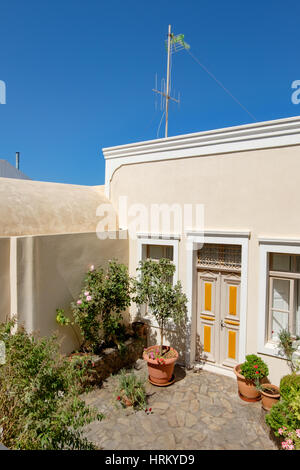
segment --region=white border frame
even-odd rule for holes
[[[187,238],[186,256],[187,268],[187,286],[188,308],[188,319],[189,325],[187,329],[186,350],[186,364],[190,366],[195,362],[196,320],[197,273],[196,261],[197,257],[197,250],[200,244],[206,243],[221,244],[227,244],[240,245],[242,258],[241,275],[240,310],[239,363],[243,362],[245,358],[246,346],[246,331],[247,309],[248,279],[248,254],[250,231],[239,232],[213,231],[198,232],[189,230],[186,234]],[[223,369],[217,367],[220,374]]]
[[[259,302],[258,309],[259,307],[258,320],[258,353],[266,354],[267,355],[282,358],[284,357],[275,343],[267,341],[267,297],[268,275],[268,255],[271,253],[283,253],[300,255],[300,239],[285,239],[263,238],[261,237],[258,239],[259,243]]]

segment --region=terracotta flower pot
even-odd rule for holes
[[[147,333],[147,326],[144,322],[138,321],[132,323],[132,328],[134,332],[134,333],[143,338],[144,337],[146,337]]]
[[[133,405],[132,401],[128,397],[125,393],[126,392],[122,389],[120,393],[120,397],[119,395],[117,399],[121,401],[120,402],[125,406],[128,407]]]
[[[280,397],[280,391],[278,387],[272,384],[266,384],[265,386],[264,384],[262,391],[261,390],[262,400],[262,408],[267,411],[271,411],[270,410],[274,404],[275,404],[279,401]],[[273,393],[269,390],[272,389]]]
[[[240,372],[240,370],[241,364],[239,364],[235,366],[234,371],[237,378],[238,390],[241,400],[252,402],[257,401],[261,399],[261,395],[260,391],[257,390],[253,381],[246,380],[246,379]]]
[[[175,364],[178,358],[178,352],[173,348],[169,348],[175,355],[175,357],[165,359],[163,363],[159,363],[156,359],[152,359],[148,357],[148,352],[154,349],[157,349],[161,346],[157,346],[152,346],[144,350],[143,359],[147,361],[149,378],[150,382],[156,385],[162,386],[171,384],[174,370]]]
[[[128,396],[123,396],[122,400],[125,406],[128,407],[133,405],[132,401],[131,400],[126,397]]]

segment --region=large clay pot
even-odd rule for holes
[[[146,349],[145,348],[143,355],[143,359],[147,361],[148,367],[149,380],[152,384],[156,385],[163,386],[171,384],[174,380],[173,375],[175,364],[178,358],[178,353],[174,348],[169,348],[177,355],[172,358],[166,359],[164,364],[159,363],[156,359],[149,358],[147,353],[154,349],[157,349],[161,346],[152,346]]]
[[[260,391],[257,390],[253,381],[246,380],[246,379],[240,372],[240,368],[241,364],[239,364],[235,366],[234,371],[236,375],[237,379],[238,389],[240,398],[246,401],[252,402],[257,401],[261,399],[261,395]]]
[[[280,391],[278,387],[272,384],[266,384],[262,386],[264,388],[261,390],[262,402],[262,408],[267,411],[271,411],[270,410],[274,404],[275,404],[279,401],[280,397]],[[273,390],[274,393],[270,393],[270,389]]]

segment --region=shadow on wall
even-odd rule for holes
[[[189,324],[186,316],[180,324],[176,329],[165,329],[164,334],[164,344],[169,345],[177,351],[179,355],[178,359],[178,363],[189,365],[190,349],[190,345],[186,341],[187,336],[189,333]],[[148,346],[160,344],[160,329],[157,327],[152,325],[149,318],[145,319],[139,310],[138,313],[134,321],[141,321],[147,324],[147,344]]]
[[[196,334],[196,348],[195,359],[199,364],[204,365],[206,361],[208,358],[207,354],[204,351],[204,345],[201,343],[199,334]]]
[[[98,266],[106,266],[110,259],[117,259],[120,263],[128,264],[128,240],[110,239],[100,240],[94,231],[89,233],[63,234],[31,237],[29,244],[27,237],[18,238],[17,252],[18,256],[18,306],[19,312],[18,321],[28,327],[29,331],[38,331],[41,336],[48,336],[57,330],[62,341],[62,353],[69,353],[78,347],[78,342],[73,331],[57,324],[55,319],[57,308],[65,309],[66,315],[72,319],[70,303],[77,300],[82,288],[85,275],[91,265]],[[128,322],[128,312],[124,312],[124,321]]]
[[[178,363],[189,365],[189,356],[190,352],[189,349],[190,347],[186,340],[188,336],[189,330],[188,323],[186,315],[185,317],[179,325],[178,325],[176,329],[170,329],[165,331],[164,339],[177,351],[179,355],[178,359]],[[188,350],[186,349],[188,346]]]

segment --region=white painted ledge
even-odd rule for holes
[[[300,145],[300,116],[288,118],[213,130],[141,142],[102,149],[103,154],[106,161],[105,178],[105,193],[108,198],[110,191],[109,186],[114,173],[120,166],[130,164],[188,158],[247,151],[296,145]]]

